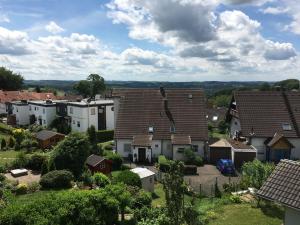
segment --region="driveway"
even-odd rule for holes
[[[229,177],[224,175],[220,173],[214,165],[209,165],[207,164],[202,167],[198,167],[197,170],[198,175],[193,175],[185,176],[184,178],[187,183],[197,192],[203,192],[203,194],[210,195],[213,191],[214,193],[214,188],[216,181],[217,181],[219,188],[222,189],[224,183],[234,183],[238,182],[240,178],[238,176],[234,177]]]

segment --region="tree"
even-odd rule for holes
[[[225,122],[227,121],[221,120],[218,125],[219,132],[222,134],[225,134],[228,130],[229,126],[228,123]]]
[[[123,183],[130,186],[142,187],[140,177],[135,173],[132,172],[128,170],[124,170],[124,171],[119,172],[115,178],[114,179],[115,182],[118,183]]]
[[[53,151],[52,159],[54,163],[57,170],[67,169],[68,170],[72,172],[77,179],[82,173],[84,169],[85,162],[90,153],[90,143],[86,135],[79,133],[72,133],[68,136],[55,147]]]
[[[41,93],[41,89],[40,86],[36,86],[35,89],[35,90],[37,93]]]
[[[13,148],[15,145],[15,139],[11,136],[10,135],[8,142],[8,146],[11,148]]]
[[[54,170],[47,173],[41,177],[40,184],[43,188],[69,188],[73,185],[71,185],[71,181],[74,179],[73,175],[70,171],[66,170]]]
[[[0,89],[9,91],[18,90],[22,88],[23,83],[24,79],[20,74],[16,74],[12,71],[7,69],[4,67],[0,67]]]
[[[1,150],[5,149],[6,145],[6,140],[3,138],[1,141]]]
[[[82,80],[75,84],[73,88],[80,94],[84,96],[84,97],[88,97],[88,96],[93,98],[96,94],[100,94],[104,92],[106,88],[104,78],[97,74],[90,74],[87,78],[87,80]]]
[[[109,184],[110,184],[110,180],[107,176],[102,173],[95,173],[93,176],[94,183],[99,187],[103,187],[102,188]]]
[[[184,180],[184,173],[183,175],[184,166],[182,162],[176,161],[170,163],[170,168],[165,175],[162,182],[166,200],[166,207],[167,213],[166,213],[170,220],[170,225],[180,225],[183,223],[184,203],[184,194],[186,191],[186,186]]]
[[[89,127],[87,131],[87,134],[92,147],[92,153],[98,153],[97,139],[97,135],[96,130],[94,125],[93,125]]]

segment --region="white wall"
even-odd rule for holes
[[[132,140],[130,139],[117,139],[116,142],[116,151],[123,157],[128,157],[129,154],[132,154],[132,151],[129,152],[125,151],[124,150],[124,144],[130,144],[130,145],[132,144]]]
[[[172,159],[173,154],[171,140],[162,140],[162,154],[166,156],[166,158],[171,159]]]
[[[199,156],[204,157],[205,146],[205,142],[203,141],[192,141],[192,145],[197,145],[198,147],[198,151],[194,153],[197,153]]]
[[[114,106],[112,105],[107,105],[106,108],[106,129],[109,130],[113,130],[115,127],[115,122],[114,115],[115,117],[114,113],[115,114],[113,110],[114,110]]]
[[[291,154],[291,159],[299,160],[300,158],[300,138],[289,138],[288,140],[292,143],[295,148],[292,149]]]
[[[267,160],[266,159],[266,147],[264,143],[266,139],[267,138],[260,138],[256,137],[251,139],[251,145],[255,147],[257,150],[257,159],[263,161]]]
[[[29,108],[31,108],[31,110],[29,110],[29,115],[35,115],[36,119],[36,124],[39,124],[39,120],[41,117],[42,121],[42,125],[43,127],[47,127],[51,125],[52,121],[56,118],[56,105],[54,104],[51,106],[46,107],[44,106],[32,104],[29,103]]]
[[[13,108],[13,113],[16,117],[16,124],[19,125],[29,125],[29,106],[27,105],[15,105],[14,103]]]
[[[173,145],[173,160],[185,160],[184,153],[184,149],[191,147],[188,145]],[[178,152],[179,150],[180,148],[182,151],[183,152]]]
[[[6,114],[7,113],[6,108],[6,104],[4,103],[0,103],[0,114]]]
[[[285,210],[285,219],[284,224],[287,225],[299,225],[300,219],[300,211],[298,211],[294,209],[286,207]]]
[[[239,119],[238,119],[234,117],[233,116],[230,122],[230,136],[232,137],[234,136],[236,131],[241,131],[241,127]]]
[[[83,107],[69,106],[68,104],[67,108],[68,112],[68,116],[72,117],[71,118],[71,127],[72,131],[82,132],[86,132],[89,126],[94,125],[97,131],[98,129],[98,109],[96,106],[92,107]],[[93,109],[95,110],[95,114],[93,116],[91,113]],[[73,109],[73,113],[71,113],[71,108]],[[78,128],[78,121],[80,125]]]
[[[154,183],[155,175],[151,175],[153,176],[146,177],[142,179],[141,178],[142,188],[145,190],[150,192],[154,192]]]

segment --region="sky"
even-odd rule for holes
[[[23,75],[25,79],[42,80],[77,80],[84,79],[91,73],[101,74],[106,80],[169,81],[275,81],[291,78],[300,79],[300,2],[295,0],[138,0],[0,0],[0,65]]]

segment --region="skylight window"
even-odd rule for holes
[[[153,133],[154,131],[153,125],[152,127],[151,125],[148,129],[149,134],[150,133]]]
[[[290,124],[288,123],[284,123],[282,124],[282,128],[284,131],[288,131],[292,130],[292,128]]]
[[[219,120],[218,119],[218,116],[213,116],[212,120],[215,121]]]

